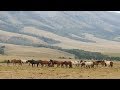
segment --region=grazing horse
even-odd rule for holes
[[[37,68],[40,62],[38,61],[36,61],[32,59],[33,60],[28,60],[25,62],[30,64],[28,65],[32,64],[32,67],[36,65],[34,64],[37,64]]]
[[[52,65],[53,68],[56,63],[57,67],[59,67],[63,62],[64,61],[60,61],[52,60],[50,58],[50,61]]]
[[[97,61],[94,61],[94,66],[95,64],[98,68],[98,66],[100,63],[103,67],[105,64],[105,62],[101,60]]]
[[[27,61],[28,60],[21,60],[24,65]]]
[[[113,62],[112,61],[108,61],[104,60],[105,64],[105,66],[113,67]]]
[[[80,65],[80,61],[70,61],[73,63],[71,64],[77,67]]]
[[[85,62],[81,61],[83,62],[80,62],[81,67],[85,67]]]
[[[94,63],[93,61],[83,61],[85,62],[81,62],[81,67],[83,67],[83,66],[87,68],[93,68],[95,64]]]
[[[13,63],[13,65],[16,65],[17,62],[19,65],[22,65],[22,61],[20,60],[13,59],[12,61],[11,59],[11,63]]]
[[[65,61],[61,63],[61,67],[63,67],[65,64],[66,68],[69,66],[69,68],[72,68],[72,62],[70,61]]]
[[[39,60],[39,62],[43,68],[44,64],[45,66],[49,66],[50,68],[51,62],[49,61],[45,61],[47,60],[42,61],[44,60]]]

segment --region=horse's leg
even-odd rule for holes
[[[61,66],[62,67],[63,67],[62,63]]]
[[[52,67],[54,67],[54,64],[52,64]]]
[[[71,68],[71,64],[69,64],[69,68]]]
[[[84,65],[81,65],[81,69],[82,67]]]
[[[50,65],[48,64],[46,64],[46,67],[50,67]]]
[[[59,67],[62,65],[59,63],[58,66]]]
[[[40,65],[43,67],[43,64]]]
[[[37,68],[38,66],[40,64],[37,64]]]
[[[94,68],[94,64],[93,63],[92,68]]]
[[[62,63],[61,65],[62,69],[64,66]]]
[[[49,67],[51,65],[47,64],[46,63],[46,67]]]
[[[59,67],[59,64],[57,64],[57,67]]]
[[[66,68],[68,68],[68,64],[67,63]]]
[[[105,65],[106,66],[107,66],[106,62]]]

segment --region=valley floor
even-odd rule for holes
[[[120,62],[114,62],[114,67],[110,68],[112,67],[103,67],[99,66],[97,69],[97,67],[93,68],[90,69],[77,67],[69,68],[52,67],[34,67],[27,65],[29,64],[25,64],[22,66],[18,65],[14,66],[12,64],[9,66],[8,67],[6,63],[1,63],[0,66],[0,79],[120,79]]]

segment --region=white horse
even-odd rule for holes
[[[70,61],[73,63],[71,64],[78,67],[80,65],[80,61]]]
[[[82,62],[81,63],[81,68],[83,66],[87,68],[91,68],[94,67],[94,62],[90,61],[84,61]]]
[[[111,61],[104,60],[105,64],[105,66],[113,67],[113,62]]]
[[[21,59],[22,63],[24,63],[25,64],[27,60],[23,59]]]

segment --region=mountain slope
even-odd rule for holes
[[[44,44],[48,45],[59,46],[65,48],[76,48],[93,51],[106,52],[120,52],[120,26],[119,28],[120,23],[119,18],[120,18],[120,14],[111,12],[99,11],[50,11],[1,11],[0,14],[0,42],[3,43],[22,45],[30,45],[32,46],[38,44]]]

